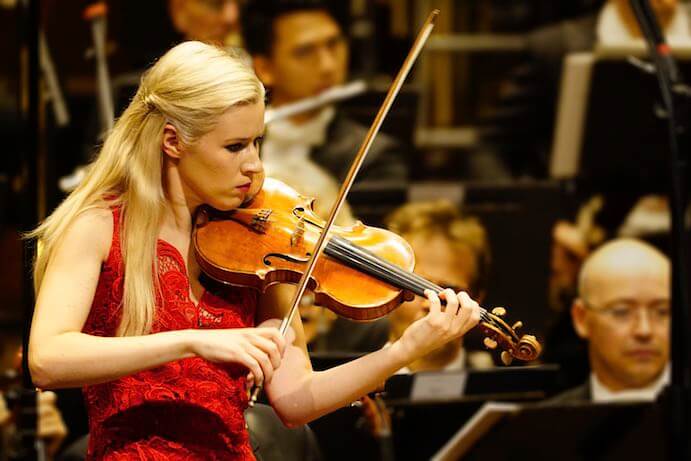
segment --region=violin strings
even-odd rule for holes
[[[377,263],[379,262],[361,253],[356,252],[354,248],[350,247],[332,239],[325,250],[328,254],[341,260],[346,263],[354,265],[359,269],[389,283],[401,288],[405,288],[420,294],[424,291],[424,287],[414,283],[398,274],[387,270]],[[333,247],[329,246],[333,243]]]
[[[377,272],[372,274],[401,288],[409,289],[419,295],[424,296],[424,288],[430,289],[438,293],[442,288],[425,279],[417,274],[405,270],[400,267],[381,258],[375,254],[341,237],[335,236],[329,241],[329,245],[333,243],[334,247],[344,251],[346,253],[339,253],[347,258],[345,262],[352,262],[357,264],[361,268],[366,271]],[[481,317],[483,321],[495,324],[494,320],[490,314],[485,309],[481,307]]]
[[[345,251],[350,260],[356,261],[361,265],[374,268],[379,275],[385,280],[399,287],[409,289],[418,294],[423,295],[425,285],[410,279],[404,271],[394,270],[380,258],[373,254],[359,247],[344,239],[339,239],[335,243],[338,247]]]
[[[405,285],[395,285],[401,288],[411,288],[411,286],[416,288],[420,291],[410,290],[424,297],[424,289],[427,288],[437,293],[443,290],[442,288],[413,272],[409,272],[402,268],[392,263],[381,258],[375,254],[361,247],[342,237],[334,236],[329,243],[333,242],[340,247],[347,251],[352,249],[349,253],[356,257],[360,257],[363,262],[381,266],[387,271],[398,275],[397,280],[405,281]],[[490,313],[485,309],[480,307],[480,315],[484,321],[496,324]],[[389,274],[381,274],[385,276]]]
[[[384,269],[362,258],[359,258],[347,249],[340,246],[328,247],[324,250],[328,255],[340,260],[379,279],[392,284],[397,287],[409,289],[416,292],[422,292],[424,287],[416,286],[411,286],[411,283],[403,278]]]
[[[361,247],[360,247],[345,239],[338,237],[331,240],[340,248],[347,252],[348,255],[364,263],[366,263],[385,271],[383,275],[395,275],[398,280],[406,283],[400,287],[411,289],[421,296],[424,296],[424,289],[427,288],[437,291],[441,291],[441,288],[424,279],[393,264],[388,261],[384,260],[375,254]]]
[[[351,258],[355,258],[361,262],[379,268],[379,272],[387,279],[391,280],[391,275],[395,275],[394,279],[399,282],[403,282],[403,285],[396,285],[402,288],[410,289],[419,295],[424,296],[424,288],[431,289],[437,292],[441,291],[442,289],[416,274],[407,271],[391,263],[343,238],[333,239],[336,245],[346,251]]]

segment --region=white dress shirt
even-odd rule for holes
[[[596,403],[603,403],[619,401],[654,401],[662,389],[669,383],[670,375],[670,367],[668,365],[657,379],[647,387],[617,391],[612,391],[602,384],[593,372],[590,377],[591,391],[592,401]]]

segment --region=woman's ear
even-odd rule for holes
[[[178,133],[176,128],[170,123],[166,123],[164,127],[162,141],[162,151],[167,155],[173,158],[177,159],[181,158],[182,154],[182,147]]]

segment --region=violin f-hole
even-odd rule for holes
[[[269,253],[264,256],[263,260],[264,264],[271,266],[272,264],[269,258],[277,258],[282,259],[289,262],[297,263],[301,263],[303,264],[308,262],[311,255],[312,254],[308,252],[304,258],[301,258],[297,256],[280,253]]]

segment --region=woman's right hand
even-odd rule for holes
[[[264,384],[270,382],[274,372],[280,365],[286,347],[287,341],[275,326],[276,322],[272,322],[267,326],[261,326],[254,328],[190,330],[192,334],[192,350],[194,354],[212,362],[222,363],[231,362],[239,363],[247,367],[250,371],[248,378],[248,386],[255,384]]]

